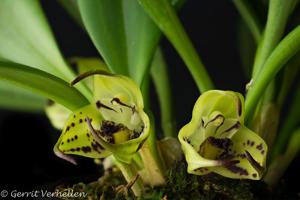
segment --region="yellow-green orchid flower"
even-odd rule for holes
[[[143,101],[141,92],[137,85],[130,79],[123,76],[104,73],[95,75],[94,80],[94,103],[81,108],[70,115],[64,127],[61,135],[54,149],[57,155],[70,161],[75,162],[72,158],[65,154],[74,154],[94,158],[102,158],[112,154],[118,160],[126,163],[130,163],[133,155],[139,150],[144,142],[147,138],[149,133],[149,119],[143,110]]]
[[[179,139],[183,149],[188,166],[188,172],[192,174],[201,175],[214,172],[226,177],[232,178],[243,179],[243,178],[256,180],[260,179],[265,168],[267,150],[267,146],[263,139],[253,132],[244,126],[244,100],[242,95],[236,92],[228,91],[211,90],[202,94],[197,101],[194,107],[191,121],[180,130],[179,135]]]

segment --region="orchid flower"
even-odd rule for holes
[[[143,99],[140,90],[134,81],[124,76],[118,75],[114,75],[107,73],[101,73],[94,76],[94,102],[79,109],[70,115],[64,127],[61,135],[54,149],[57,155],[74,163],[74,160],[66,154],[72,154],[84,156],[92,158],[103,158],[112,154],[119,161],[129,164],[133,156],[141,147],[149,135],[149,119],[143,110]]]
[[[261,178],[265,168],[267,151],[267,146],[263,139],[251,130],[244,126],[244,100],[242,95],[238,93],[230,91],[210,90],[201,95],[194,106],[192,120],[179,131],[179,139],[183,149],[188,166],[188,172],[192,174],[202,175],[214,172],[226,177],[240,179],[252,179],[257,180]]]

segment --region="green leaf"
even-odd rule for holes
[[[160,31],[136,1],[137,0],[114,0],[116,1],[105,0],[85,1],[79,0],[79,6],[85,26],[95,45],[109,67],[114,73],[128,75],[134,79],[139,85],[141,84],[147,71],[154,52],[160,37]]]
[[[58,1],[61,5],[68,13],[74,20],[76,22],[83,28],[84,28],[84,26],[81,18],[80,13],[78,6],[77,0],[58,0]]]
[[[113,72],[125,75],[129,74],[127,54],[126,38],[124,24],[122,1],[118,0],[110,1],[112,0],[95,0],[91,1],[79,0],[78,3],[80,12],[85,26],[94,44],[100,53],[104,60],[108,66]]]
[[[154,56],[151,67],[151,74],[153,82],[155,86],[156,92],[157,93],[160,105],[161,121],[161,125],[165,136],[173,137],[177,135],[176,131],[174,114],[173,109],[172,101],[171,88],[168,72],[168,71],[164,58],[162,54],[161,49],[158,48]]]
[[[260,98],[270,82],[273,80],[276,75],[280,70],[287,62],[291,58],[300,50],[300,25],[292,31],[280,42],[266,61],[261,71],[256,78],[254,78],[248,92],[246,100],[246,107],[245,113],[247,122],[250,121],[253,114],[258,103]]]
[[[1,94],[0,102],[0,106],[1,108],[14,110],[20,111],[35,112],[39,112],[43,111],[44,108],[46,103],[46,99],[35,94],[31,92],[15,86],[15,85],[2,81],[0,81],[0,96]]]
[[[76,76],[64,60],[55,42],[53,35],[38,1],[36,0],[17,1],[13,0],[4,0],[0,2],[0,57],[2,60],[6,60],[26,65],[45,71],[69,82]],[[91,92],[81,84],[76,87],[88,98],[91,99]]]
[[[160,31],[156,25],[152,21],[148,16],[143,9],[136,0],[123,0],[123,8],[125,24],[126,35],[128,58],[129,74],[139,85],[143,81],[144,75],[149,68],[152,58],[157,46],[160,36]]]
[[[184,61],[191,73],[200,91],[203,92],[213,88],[212,82],[194,47],[193,46],[177,16],[175,10],[172,6],[169,0],[138,0],[142,6],[152,19],[171,42],[181,57]]]
[[[85,105],[89,103],[87,99],[76,89],[72,87],[66,82],[52,75],[37,69],[18,64],[5,62],[0,61],[0,79],[11,82],[19,86],[19,87],[23,87],[48,98],[59,103],[63,105],[70,110],[74,110]]]

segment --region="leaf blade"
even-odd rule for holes
[[[11,82],[17,85],[31,90],[37,93],[53,100],[63,105],[69,109],[73,110],[88,104],[89,102],[77,89],[73,88],[66,82],[61,79],[43,71],[22,65],[13,63],[4,62],[0,61],[0,79]]]

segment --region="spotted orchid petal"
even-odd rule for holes
[[[188,172],[192,174],[203,175],[212,172],[217,173],[226,177],[240,179],[244,178],[257,180],[261,178],[265,168],[267,145],[257,134],[244,126],[244,100],[241,94],[230,91],[211,90],[202,94],[197,101],[194,107],[191,121],[180,130],[179,135],[179,139],[188,164]]]
[[[126,163],[130,163],[133,155],[139,150],[149,135],[149,118],[143,110],[143,102],[142,95],[137,85],[131,80],[123,76],[104,74],[98,74],[94,76],[94,95],[95,101],[94,103],[82,108],[70,115],[60,138],[55,147],[55,151],[66,154],[74,154],[94,158],[102,158],[112,154],[118,160]]]

